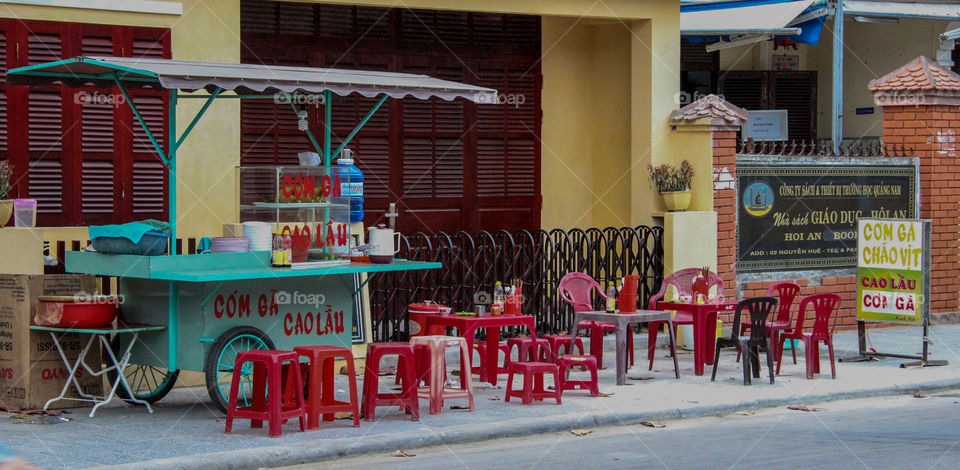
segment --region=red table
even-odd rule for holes
[[[469,351],[473,351],[475,339],[475,333],[478,328],[486,328],[486,356],[484,362],[493,366],[483,368],[481,372],[486,371],[487,377],[480,376],[481,382],[486,381],[495,386],[497,382],[497,370],[500,335],[500,328],[507,326],[525,326],[529,329],[531,337],[535,338],[535,317],[528,315],[506,315],[478,317],[474,316],[445,315],[427,314],[425,322],[426,335],[443,335],[446,327],[456,328],[459,334],[466,339]],[[469,369],[460,373],[470,373]]]
[[[656,310],[673,310],[689,312],[693,316],[694,355],[695,375],[704,375],[704,365],[713,365],[716,334],[717,313],[735,311],[737,300],[714,298],[703,304],[669,301],[659,301],[656,306]],[[659,324],[655,326],[651,325],[650,330],[648,347],[656,345],[656,335]]]

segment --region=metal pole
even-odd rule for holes
[[[834,14],[833,71],[832,131],[833,149],[835,154],[840,154],[840,144],[843,138],[843,67],[844,45],[844,0],[836,0]]]
[[[331,165],[331,142],[332,110],[332,94],[330,90],[324,90],[324,97],[325,98],[324,107],[325,117],[324,122],[324,165],[328,166]]]
[[[170,255],[176,255],[177,237],[176,223],[177,219],[177,199],[176,194],[177,180],[176,176],[177,132],[176,123],[177,101],[177,89],[169,89],[168,126],[167,132],[168,142],[167,156],[168,160],[168,214],[171,236]],[[168,288],[168,322],[167,326],[168,346],[168,371],[177,371],[178,315],[178,286],[176,281],[169,281]]]

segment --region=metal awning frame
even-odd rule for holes
[[[313,147],[322,158],[324,165],[330,165],[389,98],[388,93],[379,93],[376,102],[335,150],[332,144],[332,90],[324,90],[319,93],[293,93],[286,91],[266,92],[262,94],[225,94],[225,90],[218,86],[205,94],[183,93],[180,88],[167,88],[169,101],[168,112],[167,152],[147,124],[142,114],[132,99],[127,89],[129,85],[153,85],[163,88],[157,73],[106,62],[98,62],[98,65],[114,70],[103,74],[79,74],[45,71],[47,67],[76,63],[77,57],[12,69],[8,73],[12,75],[42,77],[56,80],[109,82],[116,86],[150,141],[159,158],[168,170],[168,180],[174,183],[168,186],[168,214],[171,230],[172,240],[176,240],[176,158],[178,150],[216,99],[270,99],[285,98],[295,115],[300,111],[296,102],[305,99],[320,99],[324,106],[323,146],[308,127],[305,132]],[[205,101],[181,134],[177,135],[176,119],[178,101],[182,99],[204,99]],[[175,252],[172,245],[170,252]]]

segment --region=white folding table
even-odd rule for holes
[[[57,350],[69,373],[69,378],[61,391],[60,395],[47,401],[44,406],[44,411],[53,403],[59,400],[68,400],[95,403],[89,415],[93,417],[98,408],[110,402],[115,397],[118,386],[122,386],[128,397],[128,401],[146,406],[149,413],[153,412],[149,403],[135,397],[123,373],[128,364],[131,350],[141,332],[147,331],[164,330],[164,326],[137,324],[120,324],[116,326],[107,326],[91,328],[76,328],[36,325],[30,326],[31,330],[49,332]],[[81,366],[90,374],[94,376],[100,376],[113,370],[117,371],[116,378],[111,385],[109,392],[104,396],[96,396],[84,392],[76,378],[76,374]],[[84,347],[78,356],[75,363],[71,364],[60,343],[58,334],[73,333],[86,334],[90,336]],[[107,354],[109,362],[105,360],[106,366],[97,371],[92,370],[90,366],[85,362],[85,357],[98,338]],[[128,334],[132,335],[129,342],[118,357],[111,347],[109,337],[113,334]],[[72,384],[81,398],[66,397],[66,394]]]

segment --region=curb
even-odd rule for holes
[[[205,470],[252,469],[303,464],[376,453],[385,453],[400,449],[406,450],[442,444],[461,444],[507,437],[517,437],[582,428],[637,424],[643,421],[701,417],[725,414],[748,408],[768,408],[794,404],[897,395],[920,390],[931,392],[960,388],[960,378],[906,385],[897,385],[875,389],[855,390],[810,396],[763,399],[720,405],[668,409],[657,412],[587,412],[566,414],[534,419],[500,421],[481,425],[464,425],[444,428],[430,435],[397,434],[377,435],[293,445],[281,445],[214,453],[201,456],[195,455],[144,461],[105,467],[113,470],[150,468],[162,470],[201,469]]]

